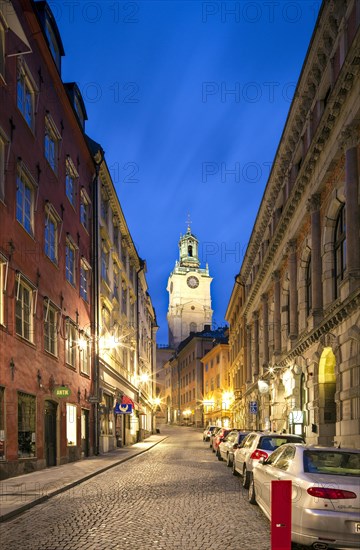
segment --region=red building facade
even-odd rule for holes
[[[84,135],[86,114],[79,90],[75,84],[65,85],[61,79],[61,57],[64,53],[57,27],[46,2],[32,2],[28,0],[1,2],[0,23],[0,254],[0,477],[6,477],[76,460],[93,453],[93,439],[91,333],[91,231],[90,224],[92,183],[96,169]]]

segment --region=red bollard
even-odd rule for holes
[[[279,480],[277,481],[271,481],[271,550],[291,550],[291,504],[292,482],[289,480]]]

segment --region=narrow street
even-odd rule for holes
[[[207,444],[203,443],[201,431],[185,427],[162,429],[162,434],[169,435],[166,439],[145,453],[113,468],[33,508],[19,517],[0,526],[1,546],[9,550],[24,548],[28,550],[110,550],[125,549],[144,550],[150,548],[171,550],[175,549],[194,550],[243,549],[269,550],[270,535],[269,524],[258,508],[250,505],[238,479],[233,476],[229,468],[217,460]]]

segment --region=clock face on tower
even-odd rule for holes
[[[199,284],[199,282],[198,278],[194,276],[189,276],[187,280],[187,285],[191,288],[197,288]]]

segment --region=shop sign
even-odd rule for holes
[[[133,410],[133,406],[129,403],[121,404],[117,402],[115,407],[114,409],[114,413],[117,414],[132,414]]]
[[[61,386],[54,389],[54,395],[57,397],[61,398],[68,397],[71,395],[71,389],[65,386]]]

